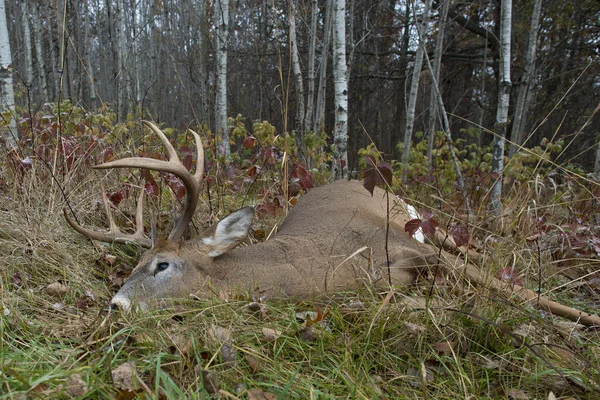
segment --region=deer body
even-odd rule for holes
[[[69,224],[80,233],[93,239],[112,242],[137,241],[141,246],[152,247],[142,257],[123,286],[110,302],[114,306],[128,310],[134,301],[143,306],[160,299],[182,297],[192,294],[203,296],[239,291],[250,293],[258,298],[308,298],[365,284],[374,285],[405,284],[413,281],[416,270],[436,260],[434,248],[423,244],[404,233],[404,224],[414,216],[403,201],[390,201],[389,259],[390,265],[388,270],[386,249],[386,202],[384,190],[376,189],[373,196],[356,181],[341,181],[312,190],[300,199],[290,212],[276,235],[266,242],[235,249],[247,236],[255,213],[249,206],[237,211],[221,220],[199,238],[187,241],[181,239],[196,207],[203,171],[203,149],[198,135],[192,131],[196,140],[198,155],[196,171],[193,175],[183,166],[169,141],[153,123],[144,122],[159,137],[167,148],[168,161],[134,157],[119,160],[100,165],[95,168],[146,168],[173,173],[181,179],[187,190],[186,203],[180,219],[167,239],[155,243],[144,235],[142,213],[143,189],[139,200],[136,218],[137,231],[133,234],[121,233],[113,221],[107,199],[103,192],[103,200],[111,228],[108,233],[95,232],[81,227],[64,214]]]
[[[185,242],[178,246],[168,242],[161,243],[144,255],[126,283],[113,299],[112,303],[126,309],[130,307],[130,301],[134,299],[143,304],[150,300],[168,297],[183,297],[192,294],[200,296],[247,293],[257,298],[284,298],[305,299],[364,285],[374,286],[389,285],[385,250],[385,193],[379,189],[371,196],[359,182],[340,181],[309,191],[292,209],[276,235],[268,241],[245,247],[238,247],[215,257],[209,256],[211,249],[204,241],[212,232],[198,239]],[[410,284],[414,279],[416,270],[427,265],[436,254],[430,248],[409,237],[403,230],[403,226],[410,218],[402,202],[391,210],[392,223],[389,236],[392,282],[396,284]],[[161,276],[162,271],[156,272],[156,266],[162,262],[170,262],[177,275]],[[243,209],[236,213],[250,212]]]

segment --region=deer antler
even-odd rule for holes
[[[102,199],[105,211],[110,224],[109,232],[98,232],[84,228],[79,225],[69,217],[66,209],[63,209],[64,216],[68,224],[75,230],[84,236],[98,241],[123,243],[134,242],[143,247],[149,248],[152,247],[152,241],[144,235],[143,218],[143,208],[144,188],[141,189],[136,209],[136,230],[134,234],[128,234],[121,232],[114,221],[108,200],[105,193],[103,184],[101,182]]]
[[[204,169],[204,152],[200,137],[196,132],[190,130],[194,137],[197,150],[196,172],[192,175],[179,159],[175,150],[164,134],[154,123],[147,121],[141,121],[147,126],[158,136],[166,148],[168,161],[139,157],[130,157],[98,165],[93,167],[97,169],[122,168],[141,168],[172,173],[182,181],[186,190],[186,200],[183,212],[168,238],[169,241],[178,241],[183,235],[194,214],[198,200]],[[145,247],[152,247],[151,240],[144,236],[143,232],[142,211],[143,194],[144,190],[142,189],[136,212],[136,231],[133,235],[120,232],[112,217],[106,196],[102,193],[104,206],[109,219],[110,229],[109,233],[100,233],[83,228],[69,218],[65,210],[64,213],[68,223],[77,231],[85,236],[96,240],[123,243],[133,241]]]

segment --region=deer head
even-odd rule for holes
[[[151,122],[143,121],[161,140],[167,151],[168,161],[137,157],[131,157],[95,166],[96,169],[124,168],[141,168],[172,173],[182,181],[186,189],[186,198],[184,208],[181,215],[167,239],[156,241],[144,236],[143,211],[144,189],[141,190],[136,211],[136,231],[131,234],[121,232],[114,221],[108,200],[102,187],[102,199],[110,227],[109,232],[97,232],[82,227],[72,220],[64,209],[64,216],[71,227],[86,237],[100,241],[121,243],[134,242],[143,247],[150,248],[142,257],[123,286],[111,300],[111,308],[130,309],[133,301],[144,307],[151,301],[157,299],[179,297],[192,293],[196,284],[206,278],[205,268],[212,260],[235,247],[246,238],[254,215],[253,208],[247,207],[239,210],[225,218],[205,232],[200,239],[192,242],[184,242],[182,238],[196,208],[204,169],[204,152],[200,137],[196,132],[190,131],[194,137],[197,150],[196,170],[194,174],[187,170],[178,157],[174,148],[160,129]]]

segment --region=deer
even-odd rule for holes
[[[102,187],[102,200],[109,225],[108,232],[85,228],[76,222],[63,210],[66,221],[73,229],[89,239],[112,243],[135,243],[147,249],[122,286],[110,301],[110,308],[129,311],[135,308],[147,309],[162,301],[191,296],[204,297],[246,294],[260,300],[277,299],[303,300],[330,296],[334,293],[366,287],[372,290],[395,290],[413,284],[419,275],[431,267],[441,267],[474,283],[513,295],[527,302],[536,301],[538,306],[558,315],[589,325],[600,326],[600,318],[569,308],[525,288],[504,282],[487,274],[467,260],[448,235],[437,233],[438,245],[432,241],[426,242],[422,235],[409,235],[404,229],[407,222],[418,217],[415,208],[398,198],[389,207],[383,189],[376,188],[372,195],[357,181],[342,180],[309,190],[291,209],[274,236],[268,240],[243,247],[238,246],[248,237],[255,213],[253,207],[244,207],[228,215],[195,238],[186,240],[184,236],[196,210],[204,173],[204,151],[200,137],[196,132],[189,130],[194,138],[197,153],[195,172],[191,173],[180,160],[175,149],[161,130],[152,122],[142,121],[159,139],[166,149],[167,160],[138,157],[129,157],[94,166],[95,169],[140,168],[171,173],[181,180],[186,190],[184,208],[167,238],[157,239],[154,233],[151,238],[145,236],[143,218],[144,187],[140,193],[136,208],[134,233],[121,232],[114,220],[107,197]]]

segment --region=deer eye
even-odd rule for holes
[[[157,264],[155,271],[155,275],[159,272],[164,271],[169,268],[169,263],[167,262],[161,262]]]

